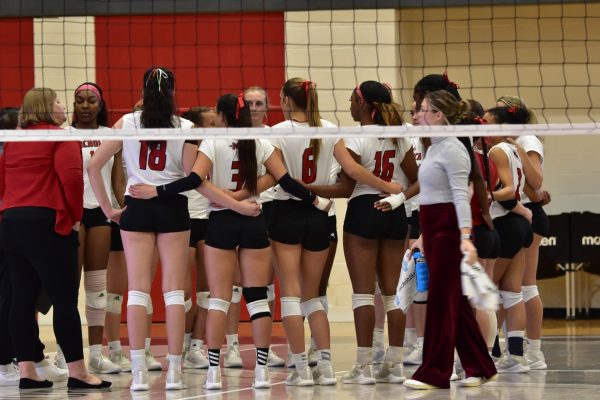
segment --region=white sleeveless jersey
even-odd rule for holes
[[[226,139],[212,140],[204,139],[200,146],[199,151],[206,155],[212,163],[212,167],[209,175],[211,182],[221,189],[232,190],[232,191],[239,190],[243,187],[243,182],[239,174],[239,160],[237,148],[237,140]],[[254,141],[256,142],[256,154],[257,166],[260,167],[270,157],[274,150],[273,146],[268,141],[259,139]],[[209,211],[216,211],[224,209],[222,208],[215,208],[209,204]],[[258,201],[258,195],[254,199]],[[260,172],[256,175],[261,176]],[[261,171],[258,167],[257,171]]]
[[[534,135],[525,135],[519,137],[516,139],[517,143],[523,147],[526,153],[532,152],[536,152],[540,156],[541,162],[542,171],[543,171],[544,161],[544,148],[542,142]],[[521,195],[521,202],[524,204],[530,203],[531,201],[523,190],[520,195]]]
[[[522,173],[522,161],[518,155],[516,147],[505,142],[501,142],[490,149],[490,151],[495,148],[499,148],[507,155],[512,176],[514,189],[515,189],[515,196],[516,200],[520,201],[520,193],[522,193],[525,179]],[[490,214],[493,219],[506,215],[509,211],[504,208],[497,201],[493,201],[490,207]]]
[[[188,208],[191,219],[208,219],[208,213],[209,203],[208,199],[203,196],[195,190],[191,190],[183,193],[188,199]]]
[[[170,183],[185,176],[183,161],[183,151],[185,140],[168,140],[146,141],[128,139],[123,141],[123,158],[125,162],[128,177],[126,195],[129,194],[128,189],[132,184],[143,183],[158,186]],[[141,111],[123,115],[123,128],[141,128]],[[190,128],[194,125],[191,121],[177,117],[173,117],[174,127]]]
[[[409,139],[399,137],[397,146],[391,139],[367,138],[351,138],[345,140],[346,147],[360,157],[360,162],[363,167],[381,179],[388,182],[392,181],[400,183],[404,188],[408,188],[409,182],[400,165],[407,152],[411,149],[412,145]],[[350,200],[355,197],[368,194],[382,194],[382,191],[359,182],[356,182],[355,188],[349,199]]]
[[[335,160],[333,152],[335,144],[341,139],[335,138],[325,138],[321,140],[318,160],[315,160],[313,150],[310,146],[310,138],[287,138],[285,139],[276,139],[271,142],[274,146],[281,150],[283,156],[283,160],[290,176],[296,179],[302,179],[306,184],[325,185],[329,185],[331,178],[331,171]],[[291,131],[294,127],[308,127],[308,123],[300,123],[295,121],[287,120],[274,126],[273,128],[280,129],[287,129]],[[286,192],[277,184],[274,198],[277,200],[299,199]],[[321,121],[323,127],[337,127],[330,122],[322,119]]]
[[[91,209],[100,207],[99,203],[92,189],[87,171],[87,168],[94,153],[101,144],[101,140],[86,140],[81,142],[81,147],[83,163],[84,196],[83,200],[84,208]],[[111,180],[114,157],[111,157],[107,163],[101,169],[102,180],[106,189],[107,193],[112,200],[114,196],[112,189],[112,182]]]
[[[271,201],[274,199],[275,190],[275,187],[272,187],[260,193],[259,198],[260,205]],[[259,172],[259,176],[265,175],[267,172],[266,168],[263,164],[258,166]],[[263,125],[263,127],[270,127],[267,125]]]

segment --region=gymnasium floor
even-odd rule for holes
[[[285,386],[286,368],[271,368],[272,390],[255,390],[251,388],[255,355],[248,335],[250,327],[243,323],[240,329],[241,344],[240,348],[244,363],[244,369],[222,369],[224,387],[222,391],[205,392],[202,388],[206,370],[186,371],[184,377],[189,389],[165,393],[164,388],[165,373],[150,373],[151,391],[135,393],[129,391],[130,375],[124,374],[102,376],[114,383],[110,392],[86,394],[82,393],[67,393],[65,383],[55,384],[54,389],[48,392],[38,391],[23,393],[14,388],[0,388],[0,399],[54,399],[75,398],[100,400],[105,399],[207,399],[216,400],[237,399],[244,400],[248,399],[267,400],[271,399],[316,400],[365,400],[391,398],[398,399],[443,399],[562,400],[575,400],[600,399],[600,321],[594,320],[570,322],[553,320],[545,322],[543,346],[549,370],[517,375],[501,375],[496,382],[491,382],[479,388],[458,388],[454,383],[450,390],[413,391],[400,385],[382,384],[371,386],[345,385],[340,382],[334,387],[295,388]],[[332,354],[338,377],[352,367],[355,355],[355,343],[353,335],[353,325],[349,323],[334,323],[332,327]],[[280,324],[274,324],[274,350],[283,357],[287,351]],[[157,339],[152,352],[166,367],[165,355],[167,351],[164,339]],[[53,346],[49,339],[53,335],[43,326],[42,332],[50,351]],[[153,336],[159,338],[164,326],[154,326]],[[415,368],[406,368],[406,376],[410,377]]]

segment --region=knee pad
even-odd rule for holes
[[[380,286],[378,281],[376,279],[375,284],[375,290],[374,294],[376,295],[380,295],[382,294]]]
[[[209,305],[208,310],[219,311],[223,312],[225,315],[227,314],[229,309],[230,303],[229,301],[217,298],[210,298],[209,301]]]
[[[121,314],[122,310],[123,296],[119,294],[111,293],[107,293],[107,298],[106,311],[112,313],[117,314]]]
[[[106,286],[106,270],[100,270],[96,271],[88,271],[84,272],[84,286],[86,297],[86,306],[97,309],[106,309],[106,299],[107,295]]]
[[[328,308],[329,308],[328,304],[328,300],[327,295],[323,295],[325,296],[320,296],[319,299],[321,303],[326,314],[328,314]]]
[[[382,295],[383,304],[385,313],[399,309],[395,302],[395,295]]]
[[[268,287],[250,287],[248,288],[243,288],[243,294],[246,301],[247,309],[250,316],[251,321],[254,321],[256,319],[266,317],[271,317],[271,314],[267,299],[268,297]]]
[[[274,284],[271,284],[267,286],[267,300],[268,302],[272,302],[275,301],[275,288]]]
[[[132,291],[128,291],[128,298],[127,307],[132,306],[140,306],[145,307],[148,314],[148,309],[151,308],[151,299],[149,294],[144,292],[131,290]]]
[[[537,285],[529,285],[527,286],[522,286],[522,290],[523,300],[525,303],[540,295],[539,294]]]
[[[165,301],[165,307],[171,306],[174,305],[180,305],[185,307],[185,303],[184,292],[183,290],[175,290],[163,293],[164,303]]]
[[[238,286],[233,286],[232,291],[231,303],[236,304],[240,303],[242,295],[242,288]]]
[[[206,291],[207,292],[201,291],[203,292],[197,292],[196,295],[196,303],[199,307],[205,309],[206,311],[209,307],[209,296],[210,292]]]
[[[85,290],[86,302],[86,306],[94,309],[105,310],[107,305],[107,294],[106,290],[98,291],[94,291],[96,292]]]
[[[352,309],[354,310],[360,307],[367,306],[375,307],[374,306],[374,295],[372,294],[361,294],[353,293],[352,296]]]
[[[153,313],[153,305],[151,297],[150,297],[148,302],[147,309],[147,315],[152,315]]]
[[[96,326],[104,326],[105,322],[106,310],[105,308],[97,308],[86,305],[85,312],[87,323],[89,327]]]
[[[281,313],[282,319],[286,317],[295,316],[302,316],[302,311],[300,305],[300,298],[296,297],[281,297],[280,302],[281,300]]]
[[[303,316],[307,318],[313,313],[319,311],[324,311],[324,308],[319,298],[313,298],[301,303],[300,305]]]
[[[192,308],[192,301],[191,296],[190,298],[186,299],[184,303],[184,307],[185,313],[188,313]]]
[[[413,302],[419,304],[425,304],[427,303],[428,295],[428,291],[423,291],[425,292],[416,292],[415,296],[414,297]]]
[[[506,310],[518,304],[523,301],[523,294],[520,292],[516,292],[500,291],[501,300],[504,308]]]

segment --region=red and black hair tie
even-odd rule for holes
[[[444,82],[445,82],[450,85],[454,87],[455,89],[459,89],[459,85],[458,84],[454,82],[449,79],[447,71],[444,71],[444,72],[442,75]]]
[[[306,80],[302,82],[301,87],[304,89],[306,98],[308,99],[309,95],[309,90],[312,88],[316,87],[316,83],[310,81],[310,80]]]
[[[237,98],[236,107],[236,112],[235,117],[236,115],[236,120],[239,119],[241,109],[245,107],[244,98],[244,94],[242,93],[240,93]]]
[[[514,106],[513,106],[509,108],[508,107],[507,112],[511,114],[515,114],[517,112],[518,108]]]
[[[486,120],[483,118],[478,116],[474,118],[474,121],[481,125],[487,124],[487,120]]]

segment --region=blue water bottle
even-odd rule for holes
[[[416,277],[417,285],[416,286],[417,292],[426,292],[428,289],[428,266],[426,262],[425,258],[420,251],[416,251],[412,254],[415,261],[415,265]]]

